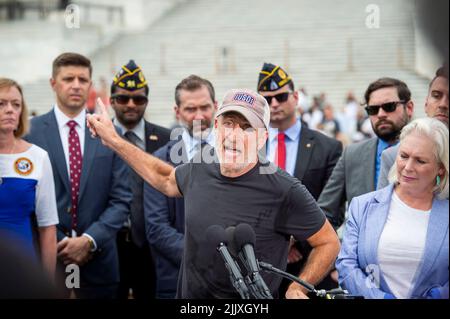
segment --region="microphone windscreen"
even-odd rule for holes
[[[234,235],[235,237],[234,231],[235,233],[235,226],[230,226],[225,230],[227,237],[227,246],[229,251],[232,256],[236,258],[238,255],[238,249],[235,242]]]
[[[253,229],[250,225],[243,223],[238,225],[237,225],[235,229],[234,234],[235,243],[239,251],[240,250],[241,250],[244,245],[249,244],[255,247],[256,237],[255,233]]]
[[[221,243],[227,244],[227,236],[225,230],[222,226],[218,225],[212,225],[207,228],[206,232],[206,236],[207,244],[213,246],[215,250]]]

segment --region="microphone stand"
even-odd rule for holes
[[[228,253],[226,246],[222,242],[217,249],[221,254],[224,261],[226,267],[229,272],[229,277],[232,284],[239,294],[242,299],[249,299],[249,291],[244,280],[244,279],[240,273],[240,270],[238,266]]]
[[[253,296],[257,299],[274,299],[269,289],[261,276],[259,272],[260,268],[256,259],[256,266],[258,271],[251,271],[252,267],[246,258],[241,254],[239,255],[241,261],[247,269],[247,275],[245,278],[247,285]]]
[[[257,279],[262,281],[263,282],[258,282],[255,279],[254,273],[253,276],[249,275],[246,276],[245,279],[246,282],[248,287],[251,294],[255,299],[273,299],[273,297],[268,289],[268,287],[267,290],[261,287],[262,284],[265,287],[267,287],[264,282],[262,278]]]
[[[299,284],[303,287],[309,292],[313,293],[317,296],[321,298],[332,299],[363,299],[363,296],[358,296],[348,295],[348,292],[339,288],[328,291],[322,289],[317,291],[314,286],[304,281],[299,278],[281,270],[275,267],[270,264],[263,262],[258,262],[260,267],[265,271],[273,273],[281,276],[292,281],[294,281]]]
[[[292,281],[294,281],[301,285],[302,287],[306,288],[308,292],[312,292],[316,294],[317,294],[317,291],[314,286],[304,281],[299,278],[281,270],[275,267],[270,264],[263,262],[259,262],[260,267],[264,270],[273,273],[277,274],[283,277]]]

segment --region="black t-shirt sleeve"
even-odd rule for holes
[[[188,186],[190,179],[192,171],[192,165],[191,163],[187,163],[176,167],[175,172],[175,176],[177,185],[180,192],[183,196],[185,196],[188,190]]]
[[[305,240],[310,237],[321,229],[325,222],[326,218],[314,199],[305,186],[299,182],[292,185],[286,197],[284,208],[279,213],[275,222],[275,227],[278,232],[288,235],[292,235],[298,240]]]

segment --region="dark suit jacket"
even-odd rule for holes
[[[326,184],[336,164],[342,153],[342,144],[338,141],[327,136],[319,132],[310,129],[303,124],[301,130],[294,176],[299,179],[312,195],[317,200]]]
[[[318,201],[318,205],[324,212],[335,229],[339,228],[345,220],[345,202],[350,203],[354,197],[371,192],[375,190],[374,180],[378,138],[371,138],[371,139],[352,144],[346,147]]]
[[[320,132],[312,130],[302,123],[296,163],[294,172],[294,176],[301,181],[315,199],[317,201],[342,153],[342,146],[341,142],[327,136]],[[296,246],[305,258],[298,263],[297,267],[303,264],[303,263],[308,256],[311,250],[310,245],[305,241],[296,242]],[[298,271],[295,265],[291,267]]]
[[[124,162],[113,152],[102,144],[99,139],[92,138],[86,126],[84,151],[78,207],[78,232],[86,233],[93,237],[97,245],[97,249],[92,260],[80,268],[81,282],[88,285],[108,285],[119,282],[118,260],[116,242],[116,234],[123,224],[129,211],[131,199],[131,192],[127,184],[128,170]],[[46,114],[32,119],[31,124],[31,131],[26,140],[39,146],[48,152],[53,170],[59,219],[60,223],[57,227],[57,237],[59,241],[70,234],[71,224],[71,216],[70,212],[71,202],[70,185],[66,162],[55,115],[53,110]]]
[[[142,178],[133,171],[131,171],[129,177],[135,179],[134,185],[138,185],[138,189],[132,189],[133,193],[133,198],[130,210],[131,228],[131,236],[134,244],[142,248],[147,242],[145,228],[145,222],[143,206],[143,197],[144,183]],[[152,123],[145,121],[145,134],[146,138],[145,143],[147,153],[152,153],[170,141],[170,130]]]
[[[177,282],[184,244],[184,198],[171,198],[166,196],[155,189],[147,183],[145,183],[144,190],[144,209],[146,221],[147,238],[148,238],[154,259],[156,272],[156,289],[158,297],[174,298],[177,287]],[[177,167],[180,163],[174,163],[171,159],[170,154],[174,145],[179,142],[184,147],[182,140],[173,140],[154,153],[155,156]],[[187,156],[183,162],[187,163]],[[177,149],[182,151],[182,148]]]

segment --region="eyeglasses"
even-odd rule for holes
[[[148,103],[148,99],[146,96],[140,95],[133,96],[121,94],[116,94],[118,95],[113,95],[111,96],[117,103],[125,105],[126,104],[128,104],[130,99],[132,99],[135,105],[140,106],[144,105]]]
[[[276,95],[272,96],[264,96],[264,97],[270,106],[273,98],[274,98],[280,103],[286,102],[287,101],[289,96],[292,92],[283,92],[285,93],[280,93]]]
[[[395,111],[397,107],[398,103],[399,104],[407,103],[404,101],[395,101],[393,102],[389,102],[379,105],[367,105],[365,108],[366,111],[368,115],[372,116],[373,115],[377,115],[379,111],[380,108],[382,108],[385,112],[390,113]]]

